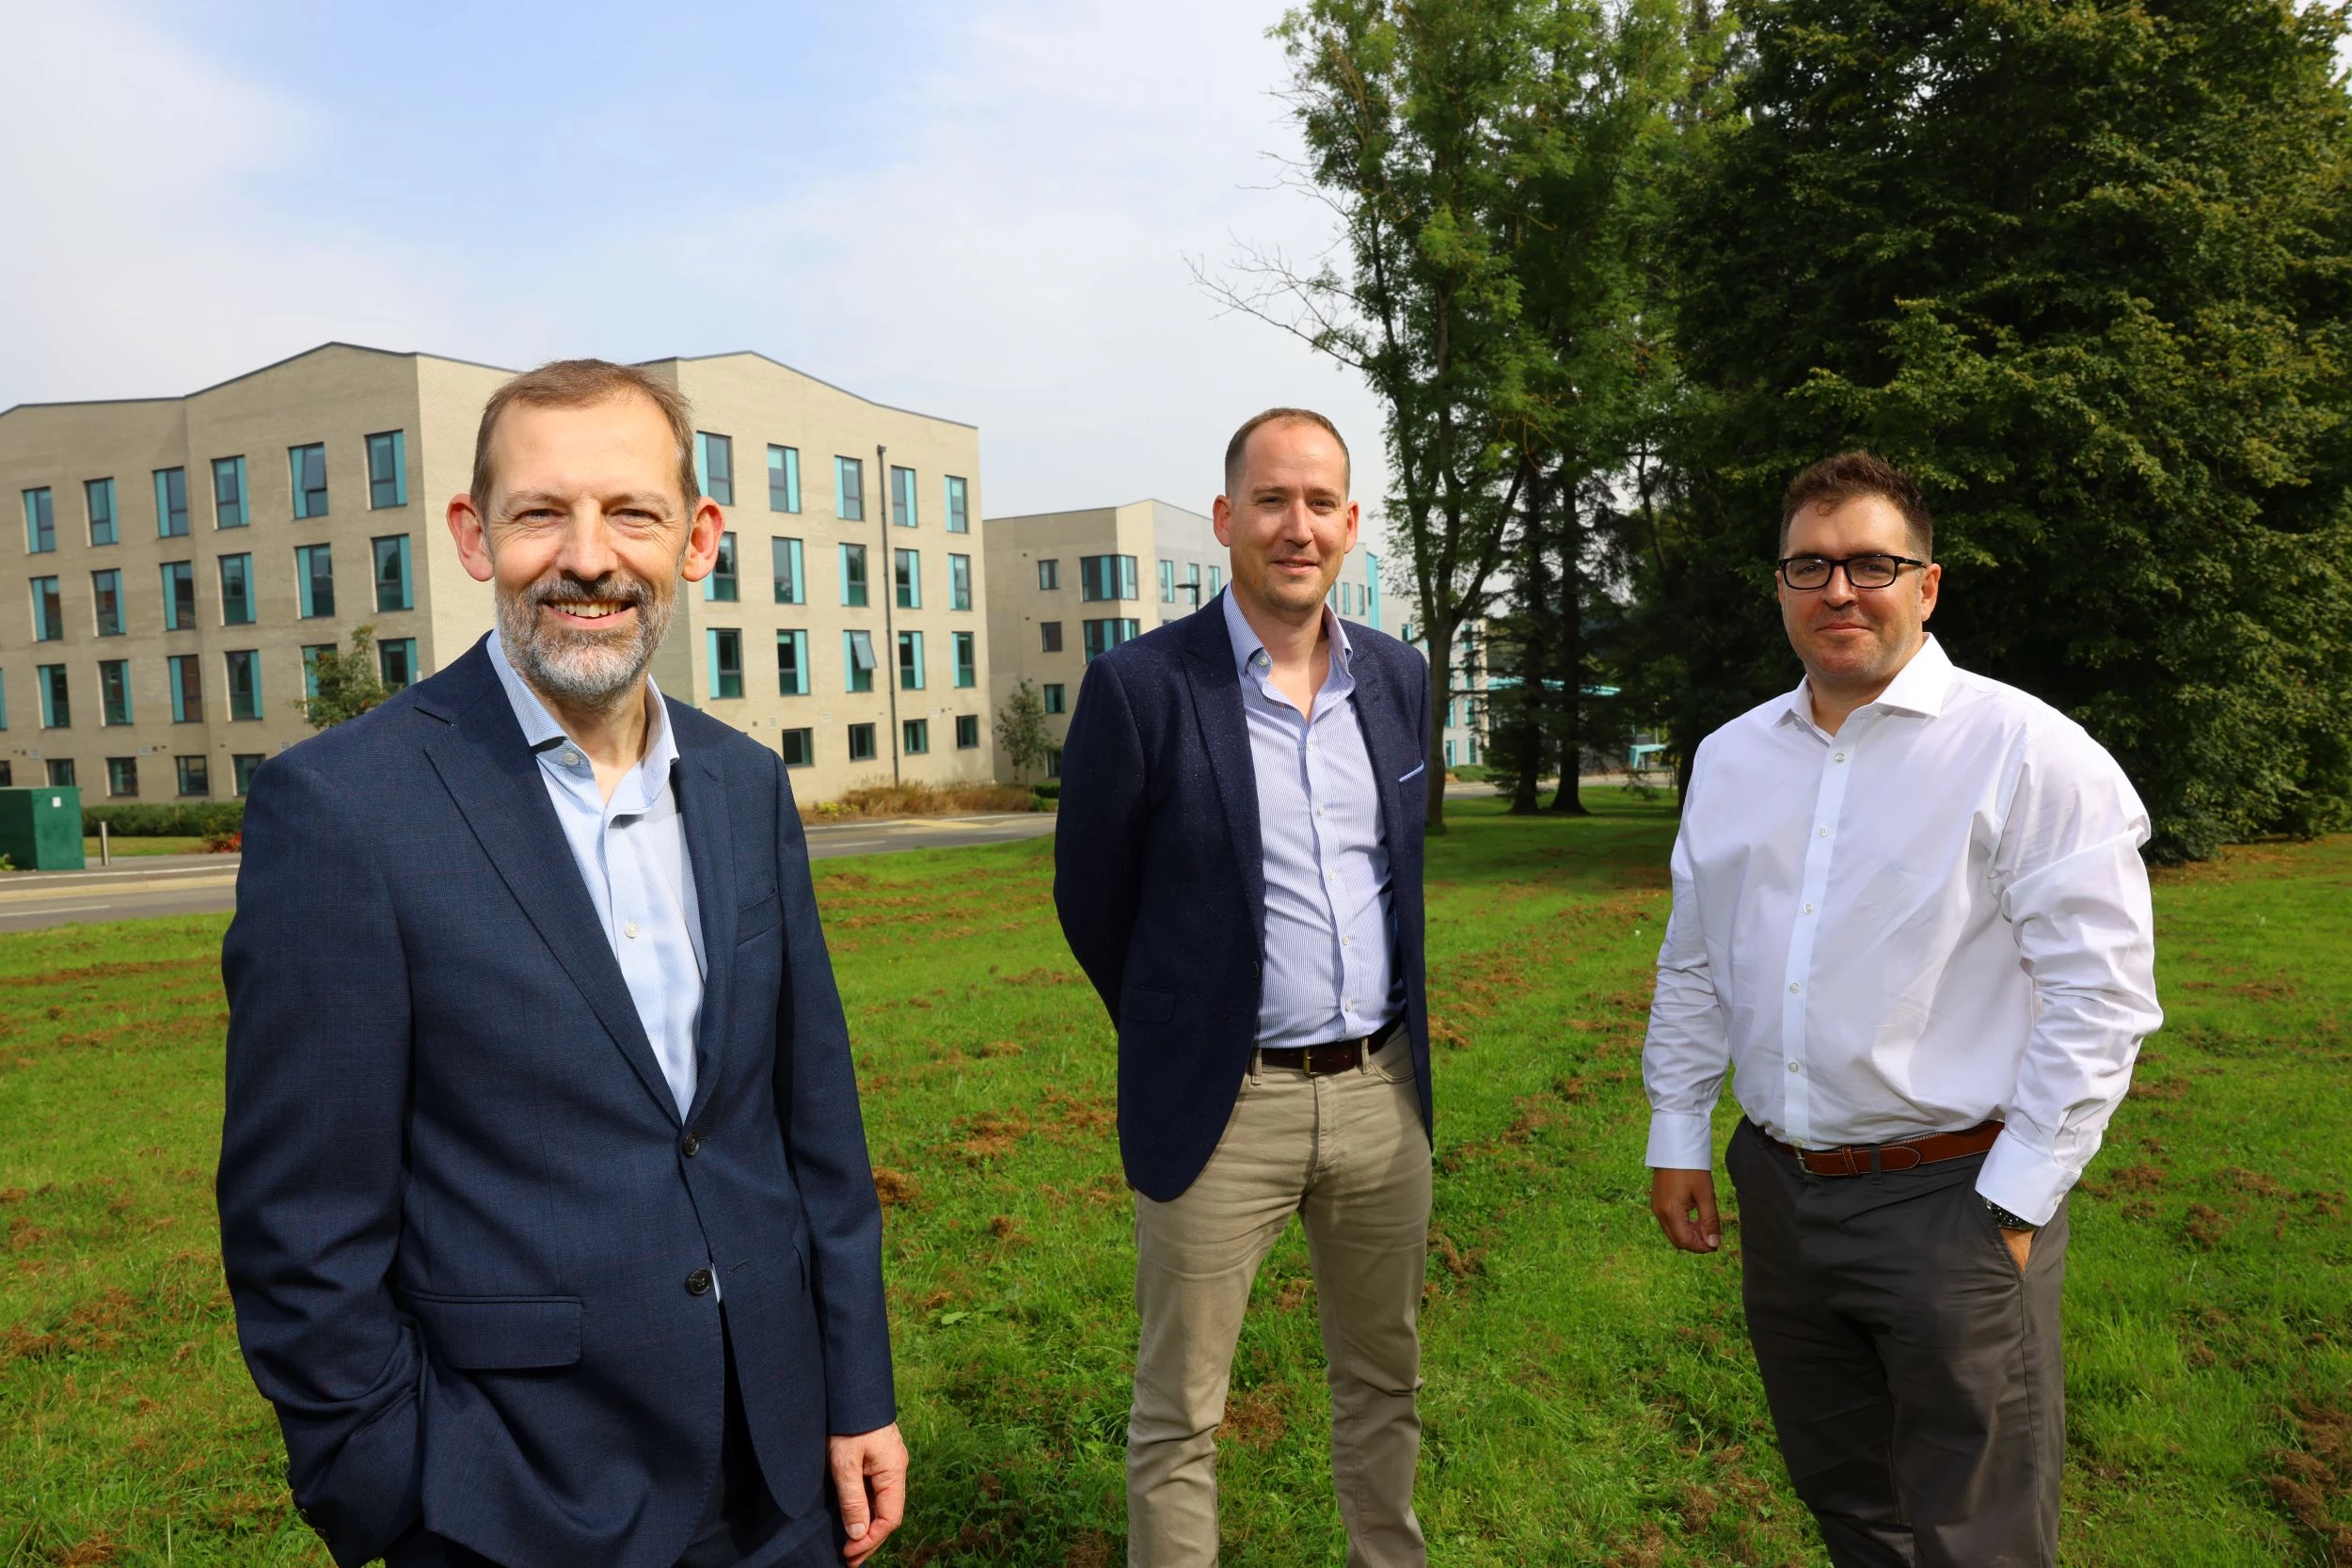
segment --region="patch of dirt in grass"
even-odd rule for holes
[[[2352,1564],[2352,1527],[2338,1516],[2352,1512],[2352,1415],[2334,1405],[2298,1399],[2295,1421],[2300,1448],[2275,1449],[2270,1457],[2279,1469],[2267,1481],[2273,1497],[2289,1515],[2325,1543],[2335,1564]]]
[[[1039,1121],[1057,1142],[1068,1142],[1077,1138],[1096,1139],[1116,1127],[1116,1104],[1106,1098],[1079,1096],[1055,1087],[1047,1087]]]
[[[2160,1168],[2143,1162],[2124,1165],[2106,1173],[2103,1180],[2086,1179],[2080,1184],[2083,1190],[2093,1198],[2113,1199],[2160,1191],[2164,1185],[2165,1174]]]
[[[2191,1203],[2184,1229],[2191,1243],[2203,1250],[2210,1250],[2218,1244],[2233,1227],[2233,1222],[2211,1207],[2201,1203]]]
[[[57,1354],[113,1354],[119,1346],[123,1336],[135,1328],[138,1315],[127,1291],[116,1286],[71,1309],[56,1328],[44,1333],[34,1332],[22,1322],[9,1325],[0,1342],[0,1360],[40,1359]]]
[[[1031,1122],[1025,1113],[1016,1111],[1008,1116],[984,1113],[966,1121],[961,1128],[961,1140],[952,1146],[954,1152],[969,1163],[978,1164],[1001,1158],[1011,1152],[1020,1139],[1031,1132]]]
[[[1224,1418],[1217,1430],[1216,1436],[1263,1452],[1272,1448],[1283,1435],[1288,1424],[1280,1403],[1279,1385],[1238,1392],[1228,1399]]]
[[[1079,974],[1039,967],[1013,974],[997,975],[998,983],[1017,987],[1046,987],[1076,985],[1084,978]]]
[[[186,975],[217,972],[217,959],[209,958],[199,958],[118,963],[0,977],[0,990],[45,990],[72,985],[98,983],[165,974]],[[48,1017],[62,1017],[62,1008],[51,1007]]]
[[[1667,1540],[1661,1527],[1654,1523],[1645,1523],[1638,1539],[1624,1545],[1604,1560],[1604,1568],[1661,1568],[1666,1560]]]
[[[1085,1530],[1079,1532],[1072,1541],[1064,1560],[1064,1568],[1110,1568],[1112,1555],[1110,1539],[1101,1531]]]
[[[920,1196],[919,1184],[914,1177],[895,1170],[878,1166],[873,1168],[872,1175],[879,1200],[883,1208],[904,1207],[914,1202]]]
[[[101,1531],[64,1550],[51,1555],[50,1560],[60,1568],[93,1568],[117,1561],[120,1544],[108,1532]]]

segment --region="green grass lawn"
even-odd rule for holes
[[[116,860],[131,857],[196,853],[205,851],[208,840],[202,836],[175,835],[137,836],[109,834],[109,853]],[[94,867],[99,863],[100,841],[96,835],[87,835],[84,841],[85,855],[89,865]]]
[[[1430,847],[1429,879],[1439,1173],[1425,1329],[1426,1448],[1418,1503],[1438,1565],[1817,1563],[1826,1560],[1781,1473],[1737,1309],[1737,1259],[1673,1254],[1647,1217],[1639,1047],[1666,894],[1669,811],[1599,790],[1590,820],[1507,819],[1489,801],[1453,802],[1454,833]],[[2161,878],[2162,989],[2169,1015],[2076,1205],[2067,1306],[2071,1432],[2066,1561],[2085,1566],[2321,1564],[2352,1548],[2352,1144],[2344,1075],[2352,1053],[2352,838],[2238,851],[2227,863]],[[818,883],[858,1047],[886,1231],[902,1412],[916,1468],[896,1561],[1097,1568],[1122,1559],[1121,1449],[1132,1340],[1130,1212],[1113,1144],[1111,1030],[1064,950],[1050,908],[1050,847],[1037,843],[820,863]],[[0,1568],[24,1563],[326,1564],[287,1505],[274,1420],[245,1377],[219,1275],[211,1198],[224,1018],[215,960],[223,916],[0,937]],[[1325,1474],[1327,1419],[1305,1252],[1294,1230],[1264,1269],[1240,1348],[1221,1462],[1227,1562],[1274,1568],[1341,1562],[1343,1543]]]

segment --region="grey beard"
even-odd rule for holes
[[[634,631],[617,638],[548,626],[540,618],[541,584],[515,594],[500,589],[496,599],[501,641],[511,663],[531,686],[548,696],[591,707],[605,707],[633,691],[645,673],[670,625],[677,597],[675,580],[667,593],[657,592],[649,585],[634,584]]]

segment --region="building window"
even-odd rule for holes
[[[117,659],[101,661],[98,667],[101,683],[102,707],[102,723],[110,726],[126,726],[133,722],[132,702],[128,660]]]
[[[1129,555],[1104,555],[1081,558],[1081,594],[1084,601],[1103,601],[1138,599],[1136,559]]]
[[[913,528],[917,526],[916,474],[913,468],[893,466],[890,471],[891,484],[891,520],[895,526]]]
[[[367,436],[365,440],[371,509],[403,508],[407,502],[405,453],[405,432],[394,431]]]
[[[866,546],[845,544],[840,546],[841,602],[846,607],[866,607],[867,602]]]
[[[335,608],[331,545],[316,545],[296,547],[297,585],[300,617],[305,618],[333,618]]]
[[[415,682],[418,677],[416,640],[412,638],[386,640],[377,643],[380,680],[387,692],[396,691]]]
[[[1063,651],[1063,626],[1057,621],[1039,622],[1041,640],[1041,651],[1049,654]]]
[[[315,701],[320,694],[318,673],[318,662],[322,656],[336,654],[338,643],[305,645],[301,648],[306,699]]]
[[[200,675],[200,655],[174,655],[167,657],[167,683],[169,688],[173,723],[201,722],[204,717],[202,704]]]
[[[119,534],[115,505],[115,486],[112,478],[85,481],[86,503],[88,520],[89,541],[92,546],[110,546],[117,543]]]
[[[230,716],[232,721],[259,721],[262,716],[261,682],[258,651],[239,650],[225,653]],[[244,785],[241,778],[238,792],[243,793]]]
[[[800,455],[797,448],[771,445],[767,448],[771,511],[792,514],[802,512],[801,492]]]
[[[803,541],[796,538],[776,537],[771,539],[771,561],[774,602],[780,604],[804,604],[806,600]]]
[[[408,535],[377,537],[372,541],[374,574],[374,598],[377,611],[400,611],[413,609]]]
[[[33,615],[35,641],[62,640],[63,623],[60,579],[55,576],[29,579],[31,608]]]
[[[950,600],[949,608],[954,610],[969,610],[973,609],[971,556],[963,554],[950,554],[948,558]]]
[[[1449,738],[1444,741],[1445,765],[1450,768],[1455,766],[1455,743],[1454,739]]]
[[[46,768],[49,784],[54,787],[72,787],[77,784],[75,763],[72,759],[55,759],[47,762]]]
[[[175,756],[178,793],[182,797],[210,797],[208,758],[202,754]]]
[[[1040,559],[1037,563],[1038,584],[1041,591],[1058,591],[1058,559]]]
[[[192,562],[166,562],[161,568],[165,630],[195,629],[196,622],[196,597]]]
[[[40,666],[37,670],[37,684],[40,700],[41,724],[44,729],[70,729],[72,721],[70,692],[66,667],[62,664]]]
[[[876,755],[876,726],[870,722],[850,724],[846,727],[850,759],[853,762],[875,760]]]
[[[871,692],[874,688],[875,657],[870,633],[863,629],[844,632],[846,688],[850,692]]]
[[[707,628],[707,650],[710,673],[710,696],[715,699],[739,698],[744,694],[740,630],[732,628]]]
[[[735,500],[732,481],[732,442],[728,436],[698,432],[695,436],[695,454],[698,483],[704,495],[722,505],[732,506]]]
[[[1067,713],[1066,686],[1060,683],[1049,683],[1041,687],[1043,711],[1050,716]]]
[[[1083,623],[1086,660],[1090,661],[1114,647],[1139,635],[1141,624],[1136,619],[1114,619],[1089,620]]]
[[[249,521],[246,499],[246,459],[242,456],[214,459],[212,463],[215,508],[215,526],[222,529],[246,527]]]
[[[951,533],[969,533],[968,485],[966,479],[956,476],[946,476],[945,480],[946,517],[946,531]]]
[[[265,759],[262,753],[238,753],[231,756],[234,793],[241,798],[249,792],[253,777]]]
[[[1049,747],[1047,753],[1045,767],[1046,774],[1049,779],[1057,779],[1061,777],[1062,747]]]
[[[916,690],[925,689],[925,663],[923,656],[923,634],[919,631],[906,631],[898,633],[898,683],[901,689]]]
[[[779,748],[785,765],[788,768],[803,768],[812,766],[815,760],[814,733],[812,728],[783,729],[779,737]]]
[[[1221,567],[1213,565],[1208,568],[1209,582],[1208,586],[1211,596],[1221,591],[1223,575]]]
[[[56,543],[52,492],[44,487],[25,490],[23,494],[29,553],[49,553],[55,550]]]
[[[919,755],[928,753],[928,721],[925,718],[902,721],[902,749],[905,754]]]
[[[252,624],[256,620],[249,554],[222,555],[218,560],[222,603],[222,624],[229,626]]]
[[[977,634],[960,631],[953,633],[954,670],[954,684],[956,688],[969,689],[977,687]]]
[[[109,796],[115,798],[136,798],[138,791],[136,758],[133,757],[107,757],[106,764]]]
[[[860,459],[835,456],[835,509],[837,517],[845,521],[864,521],[863,481],[863,465]]]
[[[811,689],[811,672],[807,631],[799,629],[786,629],[776,632],[776,647],[779,694],[785,696],[807,695]]]
[[[1168,604],[1174,604],[1176,597],[1176,583],[1175,563],[1172,560],[1162,558],[1157,562],[1161,602]]]
[[[980,739],[980,727],[977,716],[970,715],[957,716],[955,722],[955,743],[958,750],[977,749]]]
[[[325,444],[316,443],[289,448],[294,515],[298,520],[327,515],[328,505],[326,451]]]
[[[183,537],[189,533],[189,507],[185,467],[172,467],[153,472],[159,537]]]
[[[124,630],[120,571],[117,569],[92,572],[94,621],[97,635],[101,637],[121,636]]]
[[[0,677],[0,732],[5,732],[8,727],[8,720],[5,679]],[[0,787],[9,787],[4,776],[0,778]]]
[[[900,609],[921,609],[919,564],[919,552],[908,548],[894,551],[894,582],[896,606]]]
[[[739,602],[739,589],[738,566],[737,535],[730,530],[722,533],[713,567],[704,583],[706,601]]]

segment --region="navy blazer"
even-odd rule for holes
[[[234,915],[222,953],[230,1007],[225,1125],[217,1188],[224,1258],[246,1365],[282,1423],[294,1497],[341,1565],[366,1562],[417,1522],[513,1568],[672,1568],[718,1481],[723,1385],[721,1294],[755,1449],[794,1538],[826,1529],[826,1439],[895,1418],[875,1198],[843,1016],[821,932],[798,813],[778,756],[695,709],[672,703],[678,794],[707,958],[695,1103],[681,1120],[505,692],[480,643],[441,673],[269,761],[253,779]],[[707,1263],[721,1291],[689,1285]]]
[[[1179,1196],[1200,1173],[1223,1134],[1256,1043],[1263,978],[1264,878],[1254,770],[1235,659],[1220,602],[1103,654],[1089,666],[1062,752],[1062,787],[1056,838],[1056,903],[1067,942],[1118,1026],[1119,1126],[1125,1176],[1133,1188],[1160,1202]],[[1428,1063],[1422,889],[1423,770],[1429,715],[1427,665],[1412,648],[1377,631],[1350,624],[1353,705],[1380,789],[1380,820],[1390,858],[1393,924],[1424,1132],[1433,1125]]]

